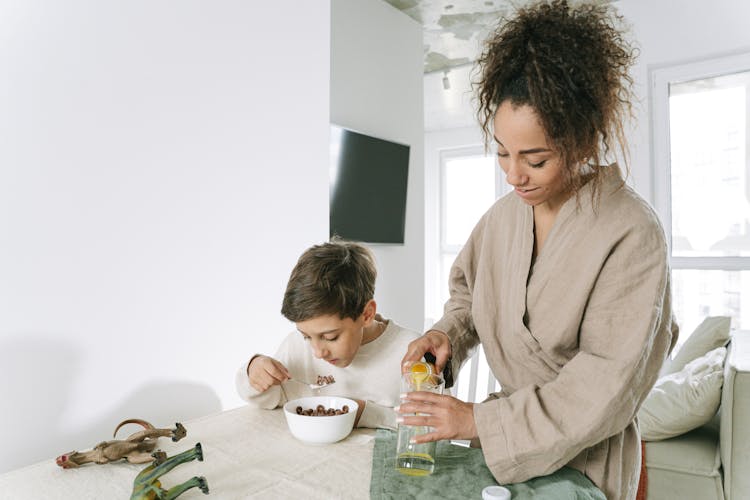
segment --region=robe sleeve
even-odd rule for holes
[[[667,248],[663,230],[653,214],[650,219],[631,224],[613,239],[586,303],[579,331],[579,352],[560,369],[556,378],[546,384],[523,387],[508,396],[474,406],[475,421],[487,464],[498,481],[512,483],[551,473],[569,462],[583,451],[623,431],[635,418],[637,410],[656,380],[661,366],[676,340],[677,329],[672,321]]]

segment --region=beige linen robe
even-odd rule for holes
[[[452,344],[455,370],[481,341],[492,372],[500,383],[503,392],[474,407],[474,415],[486,463],[499,483],[518,482],[550,473],[566,465],[584,472],[611,500],[635,498],[640,468],[640,439],[636,423],[636,411],[657,379],[661,365],[677,340],[677,326],[672,322],[670,276],[665,235],[653,209],[624,183],[616,165],[606,166],[599,204],[592,206],[590,185],[584,186],[577,201],[575,195],[563,205],[537,259],[532,263],[534,210],[513,193],[497,201],[478,223],[450,272],[450,297],[444,315],[434,328],[448,334]]]

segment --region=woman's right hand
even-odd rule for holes
[[[251,360],[247,370],[249,381],[252,387],[259,392],[264,392],[274,385],[279,385],[283,382],[291,378],[287,368],[280,362],[270,357],[262,355],[258,355]]]
[[[438,373],[442,373],[444,367],[452,353],[450,341],[447,335],[443,332],[436,330],[429,330],[419,338],[409,343],[406,354],[402,360],[402,372],[407,371],[410,364],[421,360],[425,353],[430,352],[436,357],[436,369]]]

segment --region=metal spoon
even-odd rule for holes
[[[308,386],[312,390],[318,390],[332,384],[336,382],[331,377],[330,381],[324,379],[319,383],[311,383],[292,378],[291,380],[293,380],[297,382]]]

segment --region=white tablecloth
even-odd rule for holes
[[[187,436],[174,444],[169,438],[159,438],[159,447],[170,456],[191,448],[199,441],[203,447],[204,461],[181,464],[161,477],[162,486],[167,489],[195,476],[205,476],[210,490],[209,496],[195,488],[181,495],[179,499],[287,499],[369,499],[372,452],[375,432],[368,429],[356,430],[344,440],[330,445],[309,445],[296,440],[288,430],[282,410],[261,410],[248,407],[241,407],[183,423],[187,430]],[[134,465],[122,461],[111,464],[87,464],[79,468],[64,470],[56,465],[53,457],[46,461],[0,475],[0,498],[45,500],[64,499],[113,499],[130,499],[134,477],[148,464]],[[79,451],[87,450],[97,443],[82,443]]]

